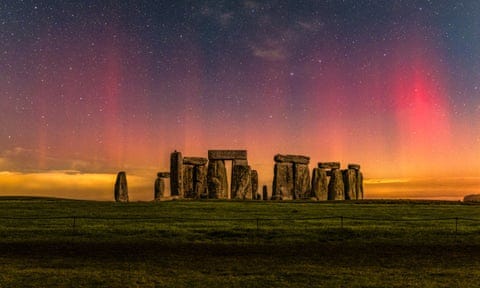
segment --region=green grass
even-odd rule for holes
[[[480,282],[480,205],[468,205],[457,202],[423,201],[307,202],[283,202],[185,201],[121,203],[9,197],[0,199],[0,287],[264,287],[477,287]],[[455,226],[455,217],[460,218]]]

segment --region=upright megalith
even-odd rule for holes
[[[208,190],[209,198],[216,199],[228,199],[228,189],[227,174],[224,160],[209,160],[208,164],[207,179]]]
[[[251,170],[250,166],[246,165],[238,164],[234,162],[232,167],[231,192],[231,199],[239,199],[244,200],[246,199],[253,200],[252,189],[251,174]]]
[[[284,155],[278,154],[274,156],[275,165],[274,168],[274,175],[272,197],[273,200],[284,200],[303,199],[307,199],[311,197],[311,188],[310,175],[308,166],[310,159],[309,157],[301,155]]]
[[[364,189],[363,188],[363,175],[361,171],[360,170],[360,165],[356,164],[349,164],[348,167],[349,171],[351,168],[354,172],[355,170],[355,198],[353,199],[359,200],[363,200]]]
[[[207,180],[207,166],[205,165],[197,165],[195,166],[194,167],[194,172],[193,176],[194,180],[194,190],[195,198],[201,198],[203,199],[208,197]]]
[[[268,190],[267,185],[263,185],[262,190],[262,198],[264,201],[268,200]]]
[[[321,168],[314,168],[313,170],[312,181],[312,197],[316,198],[318,200],[328,200],[328,178],[326,172],[326,170]]]
[[[129,200],[128,193],[128,189],[126,176],[126,172],[122,171],[117,174],[115,185],[114,188],[114,197],[116,202],[128,202]]]
[[[183,194],[183,198],[197,198],[195,197],[194,184],[194,165],[186,165],[184,162],[183,167]]]
[[[170,173],[168,172],[160,172],[158,173],[157,174],[157,178],[154,185],[154,200],[160,200],[166,196],[165,193],[165,178],[169,178],[170,177]]]
[[[342,170],[344,186],[345,200],[356,200],[357,198],[357,174],[356,170],[352,169],[344,169],[346,170]]]
[[[174,197],[183,197],[184,193],[183,170],[183,158],[181,152],[174,151],[171,155],[170,162],[170,174],[171,174],[170,178],[171,196]]]
[[[183,157],[183,197],[186,198],[192,199],[207,198],[207,185],[206,183],[207,169],[206,165],[208,161],[208,159],[200,157]]]
[[[331,174],[330,181],[328,187],[328,200],[344,200],[345,198],[345,189],[343,181],[343,177],[342,173],[340,169],[333,169],[332,171],[331,169]]]
[[[252,191],[252,195],[255,200],[259,200],[261,199],[261,195],[258,192],[258,180],[259,182],[258,174],[257,170],[251,170],[251,179]]]

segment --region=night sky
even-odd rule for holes
[[[34,194],[99,199],[112,198],[115,172],[126,170],[135,189],[131,190],[132,199],[151,199],[156,172],[169,170],[169,154],[177,149],[187,156],[207,156],[207,149],[248,149],[251,168],[259,170],[261,183],[271,185],[274,153],[303,154],[311,157],[311,169],[318,161],[341,161],[344,168],[348,163],[361,163],[368,185],[391,183],[422,183],[407,197],[422,197],[428,179],[455,187],[469,186],[452,194],[437,190],[429,192],[429,197],[463,196],[465,191],[480,190],[480,136],[480,1],[105,1],[7,1],[0,2],[0,194]],[[403,196],[399,188],[384,188],[376,197]]]

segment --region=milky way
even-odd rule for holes
[[[62,1],[3,1],[0,6],[0,171],[19,174],[64,171],[71,173],[113,173],[122,169],[146,176],[168,169],[170,152],[176,149],[189,156],[206,156],[208,149],[248,149],[250,164],[260,171],[260,180],[267,183],[271,180],[274,153],[308,154],[314,163],[320,161],[340,161],[344,164],[360,163],[367,178],[480,176],[480,9],[479,1],[117,1],[87,1],[78,3]]]

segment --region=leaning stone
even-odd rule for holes
[[[257,170],[251,170],[251,175],[252,193],[253,195],[257,195],[258,191],[258,174]],[[259,193],[258,195],[260,195]],[[261,197],[260,198],[261,200]]]
[[[165,186],[164,177],[158,177],[155,182],[154,187],[154,200],[160,200],[165,197]]]
[[[126,172],[122,171],[117,174],[117,176],[114,188],[114,197],[116,202],[128,202],[129,200],[128,193],[128,189],[126,176]]]
[[[265,184],[262,188],[262,199],[266,201],[267,199],[268,201],[268,189],[266,185]]]
[[[347,170],[342,170],[344,186],[345,198],[345,200],[356,200],[357,198],[357,180],[356,178],[357,170],[353,169],[345,169]]]
[[[310,175],[308,165],[295,163],[293,166],[294,172],[293,171],[294,177],[294,199],[307,199],[311,198],[311,186]]]
[[[183,189],[184,185],[183,180],[183,160],[181,152],[176,151],[172,153],[171,152],[170,170],[171,196],[174,196],[183,197],[184,193]]]
[[[240,165],[234,165],[232,168],[231,199],[239,199],[243,200],[247,199],[252,200],[253,198],[252,192],[251,171],[250,166]]]
[[[360,170],[360,165],[358,164],[348,164],[348,169]]]
[[[328,181],[327,174],[325,170],[320,168],[315,168],[313,169],[312,182],[312,196],[319,200],[328,200]]]
[[[480,194],[470,194],[472,195],[468,195],[464,196],[463,201],[466,202],[480,202]]]
[[[184,157],[183,160],[183,164],[186,165],[206,165],[208,161],[208,159],[207,158],[197,157]]]
[[[162,178],[170,178],[170,172],[158,172],[157,175],[157,177]]]
[[[203,199],[208,197],[207,180],[207,166],[203,165],[202,166],[196,165],[198,166],[194,166],[194,192],[195,198],[199,198]]]
[[[318,168],[327,169],[340,169],[340,163],[338,162],[319,162],[318,164]]]
[[[228,191],[227,174],[224,160],[212,160],[208,162],[207,182],[208,188],[209,198],[216,199],[228,199]]]
[[[293,198],[294,181],[293,174],[293,163],[276,163],[274,167],[274,175],[272,195],[272,200],[292,200]]]
[[[245,150],[209,150],[208,153],[208,159],[211,160],[247,160],[247,151]]]
[[[283,162],[300,164],[304,164],[308,165],[310,160],[310,157],[301,155],[284,155],[278,154],[274,156],[274,161],[278,163],[283,163]]]
[[[185,165],[184,163],[183,168],[183,189],[184,193],[183,197],[191,199],[196,197],[194,189],[194,181],[193,177],[194,171],[194,166],[192,165]]]
[[[328,190],[328,200],[344,200],[344,186],[342,173],[339,169],[336,169],[332,170],[332,175],[329,183]]]

